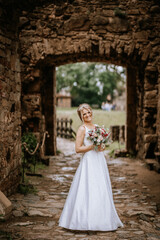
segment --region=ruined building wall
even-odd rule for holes
[[[19,182],[21,151],[20,143],[21,137],[21,106],[20,102],[21,96],[21,79],[22,81],[22,114],[24,122],[29,118],[36,120],[36,126],[31,125],[36,133],[39,129],[41,120],[47,120],[47,126],[51,132],[50,137],[51,141],[47,143],[48,147],[48,153],[52,152],[53,148],[50,148],[51,142],[55,141],[55,125],[52,123],[55,118],[55,102],[53,98],[55,95],[55,67],[62,64],[86,61],[105,62],[125,66],[128,72],[127,107],[128,127],[127,136],[130,141],[129,149],[133,144],[139,158],[147,158],[154,157],[154,151],[160,151],[160,63],[159,59],[160,39],[160,30],[159,32],[160,20],[159,16],[160,10],[160,5],[158,0],[144,0],[140,1],[136,0],[112,0],[108,1],[100,0],[92,0],[88,1],[78,0],[65,1],[65,0],[54,1],[46,0],[28,0],[18,1],[1,0],[0,14],[0,107],[0,188],[4,193],[9,194],[15,190]],[[46,118],[42,118],[44,113]]]
[[[128,130],[128,136],[135,145],[135,149],[139,158],[153,158],[155,151],[160,151],[160,145],[157,146],[157,139],[159,143],[159,132],[160,126],[159,122],[158,87],[159,61],[160,34],[159,29],[160,20],[159,15],[160,9],[159,2],[154,0],[150,1],[145,0],[141,1],[132,0],[124,1],[120,1],[114,0],[106,2],[102,1],[75,1],[68,2],[63,1],[36,8],[31,12],[24,12],[21,18],[22,30],[20,34],[21,48],[21,61],[23,85],[23,89],[39,80],[35,75],[35,69],[42,69],[44,65],[48,66],[85,61],[94,61],[112,63],[127,67],[129,76],[128,93],[127,97],[128,101],[128,122],[133,122],[133,127]],[[132,108],[137,110],[132,112]],[[132,138],[133,134],[137,135]]]
[[[21,139],[21,113],[20,98],[21,92],[20,69],[20,64],[18,50],[17,27],[17,18],[15,14],[12,10],[13,9],[11,6],[6,7],[2,4],[0,11],[1,12],[0,19],[0,190],[9,195],[14,191],[19,183],[20,175],[21,151],[20,141]]]

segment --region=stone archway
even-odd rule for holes
[[[146,12],[142,12],[142,6],[144,10],[144,3],[137,5],[128,2],[119,5],[116,1],[104,4],[100,1],[92,2],[85,4],[80,1],[77,6],[72,3],[67,3],[63,5],[56,4],[50,4],[42,8],[40,7],[29,13],[25,12],[21,18],[22,20],[20,36],[21,46],[21,59],[23,84],[34,82],[35,78],[34,73],[36,68],[42,69],[44,65],[48,67],[53,66],[58,66],[62,64],[72,63],[82,61],[93,61],[110,63],[124,66],[128,69],[127,94],[127,122],[126,127],[127,145],[126,143],[127,150],[136,152],[142,159],[146,156],[150,146],[150,138],[154,143],[153,153],[156,147],[156,130],[153,126],[155,122],[155,116],[157,112],[157,100],[152,101],[157,92],[155,83],[149,84],[146,76],[149,69],[156,75],[157,69],[152,65],[154,64],[150,56],[152,51],[151,42],[151,33],[148,21],[150,22],[151,18],[156,10],[152,8],[152,3],[146,4],[145,8]],[[153,125],[149,126],[150,121]]]
[[[2,87],[0,84],[0,90],[2,90],[1,130],[1,158],[2,172],[0,182],[1,190],[6,190],[9,183],[8,193],[12,192],[12,184],[16,182],[16,187],[19,177],[19,169],[21,156],[20,147],[21,133],[20,135],[21,123],[20,115],[25,113],[28,106],[33,107],[34,114],[26,116],[24,115],[25,119],[34,117],[35,127],[31,118],[30,125],[36,131],[42,123],[44,119],[42,115],[41,102],[42,77],[47,69],[54,74],[54,67],[63,64],[81,61],[90,61],[110,63],[125,66],[128,70],[128,76],[127,135],[127,148],[136,150],[138,157],[142,158],[151,157],[156,157],[155,152],[160,152],[160,72],[159,49],[160,45],[159,34],[159,26],[160,22],[159,15],[160,9],[159,2],[155,0],[147,1],[136,1],[132,0],[122,1],[113,0],[107,2],[102,0],[80,1],[82,0],[54,1],[45,0],[28,2],[25,1],[21,2],[15,0],[15,6],[8,1],[2,1],[2,14],[0,18],[0,47],[0,68],[2,71]],[[53,135],[55,134],[54,130],[53,117],[47,123]],[[46,77],[45,81],[49,82],[51,78],[49,76]],[[52,150],[46,150],[53,153],[55,148],[52,144]],[[54,105],[54,99],[50,98],[49,101]],[[51,112],[49,108],[43,112]],[[21,87],[22,82],[22,97],[20,91]],[[22,98],[22,110],[21,107],[21,96]],[[51,121],[53,128],[50,127]],[[37,103],[33,105],[29,103]]]
[[[56,152],[56,134],[55,130],[56,126],[56,114],[55,103],[56,99],[55,96],[56,80],[55,76],[56,72],[55,67],[64,64],[69,62],[73,64],[73,58],[75,62],[84,61],[94,61],[99,59],[98,54],[96,57],[94,56],[85,57],[80,55],[76,57],[71,55],[69,56],[63,57],[63,63],[61,57],[56,58],[56,56],[51,56],[41,61],[39,61],[36,67],[37,69],[39,68],[40,75],[39,76],[41,83],[43,91],[40,91],[41,95],[42,106],[42,111],[45,116],[46,122],[46,129],[51,137],[51,138],[47,140],[46,148],[46,155],[54,155]],[[136,133],[137,125],[136,127],[137,120],[137,116],[136,112],[137,108],[136,101],[136,73],[137,69],[135,68],[128,67],[127,76],[127,104],[126,135],[126,147],[127,151],[134,152],[136,151]],[[101,62],[105,62],[107,60],[99,58]],[[46,105],[48,110],[43,111],[43,109],[46,109]],[[31,86],[30,90],[32,91],[33,89]],[[53,63],[53,58],[56,61]],[[60,59],[62,61],[57,61]],[[55,62],[57,65],[55,66]],[[37,81],[38,77],[37,79],[34,81]]]

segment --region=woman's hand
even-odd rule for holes
[[[95,145],[91,144],[93,145],[89,145],[90,149],[90,150],[94,150],[95,149]]]
[[[105,145],[99,145],[98,147],[98,151],[100,151],[100,152],[105,150]]]

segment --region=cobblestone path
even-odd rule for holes
[[[156,199],[148,185],[144,184],[144,181],[140,181],[140,178],[145,172],[150,179],[149,183],[157,181],[157,186],[160,182],[160,175],[154,172],[149,171],[142,162],[134,159],[124,158],[110,159],[106,155],[106,158],[109,169],[112,185],[115,206],[121,219],[124,224],[124,228],[120,228],[116,231],[110,232],[91,232],[71,231],[58,227],[58,221],[72,180],[80,160],[81,155],[74,153],[74,143],[67,140],[58,139],[58,149],[63,150],[63,153],[56,157],[52,157],[50,161],[50,166],[40,171],[43,175],[43,178],[33,177],[29,177],[30,181],[37,189],[37,193],[24,196],[21,194],[15,194],[10,197],[14,208],[12,217],[8,220],[0,224],[0,231],[1,235],[0,239],[46,240],[54,239],[55,240],[67,239],[72,240],[87,239],[124,240],[132,239],[133,240],[155,240],[160,239],[160,216],[157,211],[158,206],[155,200]]]

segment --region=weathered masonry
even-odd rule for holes
[[[17,1],[1,0],[0,6],[1,10],[0,21],[0,98],[1,102],[0,121],[1,128],[0,149],[0,188],[4,193],[9,194],[14,191],[18,183],[21,160],[21,128],[28,128],[36,133],[40,139],[44,130],[49,132],[50,138],[47,139],[45,153],[47,155],[53,155],[56,151],[56,117],[55,113],[56,97],[56,66],[69,63],[74,63],[84,61],[105,62],[125,66],[127,69],[127,108],[126,131],[126,147],[128,151],[136,152],[138,158],[155,158],[155,153],[160,152],[160,59],[159,55],[160,47],[160,33],[159,29],[160,23],[160,4],[158,0],[144,0],[140,1],[136,0],[112,0],[108,1],[100,0],[70,0],[66,1],[46,0],[29,0]]]

